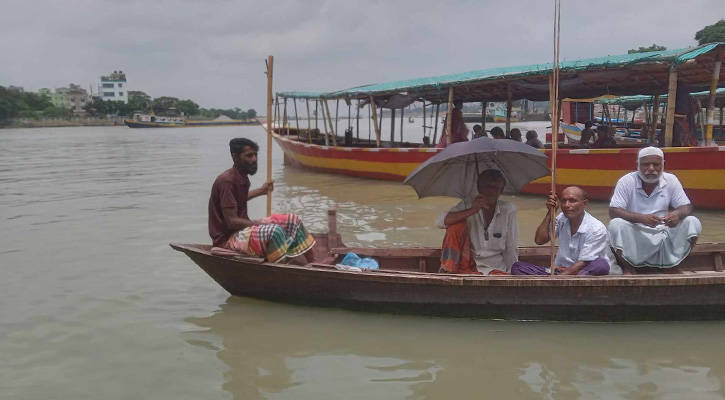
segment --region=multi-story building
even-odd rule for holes
[[[86,116],[86,112],[84,108],[89,99],[88,92],[79,86],[81,85],[70,84],[68,88],[56,88],[56,93],[61,93],[64,97],[64,107],[71,110],[76,117],[82,117]]]
[[[113,73],[107,76],[101,76],[101,85],[99,89],[100,93],[102,96],[102,100],[119,101],[123,101],[124,103],[128,103],[128,91],[126,77],[123,71],[114,71]]]
[[[48,97],[53,106],[60,108],[65,108],[65,96],[61,93],[54,93],[48,88],[42,88],[38,90],[39,95]]]

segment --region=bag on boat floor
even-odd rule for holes
[[[367,257],[361,258],[353,252],[349,252],[343,259],[340,263],[342,265],[360,268],[363,269],[379,269],[379,265],[377,261],[372,258]]]

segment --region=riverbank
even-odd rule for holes
[[[77,126],[81,127],[98,126],[120,126],[124,125],[123,118],[105,119],[95,119],[90,118],[86,119],[73,119],[69,120],[59,119],[43,119],[39,120],[29,119],[23,119],[4,121],[0,121],[0,129],[36,128],[65,127],[72,127]]]

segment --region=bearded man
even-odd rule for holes
[[[693,207],[676,175],[664,172],[664,155],[661,149],[654,147],[648,147],[640,150],[638,154],[638,170],[627,174],[618,181],[609,208],[610,221],[609,228],[612,244],[615,249],[615,254],[623,268],[625,274],[636,274],[639,267],[653,267],[667,273],[681,273],[678,266],[690,252],[702,230],[701,223],[696,217],[692,216]]]
[[[257,220],[251,220],[248,216],[247,201],[260,196],[266,195],[273,190],[273,181],[265,182],[259,189],[251,190],[249,176],[257,173],[257,166],[259,146],[251,140],[244,138],[237,138],[230,141],[230,151],[234,166],[218,176],[212,187],[208,208],[208,228],[215,249],[223,255],[225,250],[264,258],[270,262],[277,262],[288,258],[299,265],[313,262],[326,263],[333,261],[331,257],[319,260],[314,260],[312,248],[316,242],[305,228],[299,217],[294,214],[276,214]]]

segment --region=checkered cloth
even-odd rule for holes
[[[225,248],[249,255],[263,257],[272,263],[288,257],[292,258],[305,253],[314,245],[315,241],[306,229],[298,216],[294,214],[272,214],[271,216],[263,220],[266,224],[249,227],[235,233],[226,244]]]

